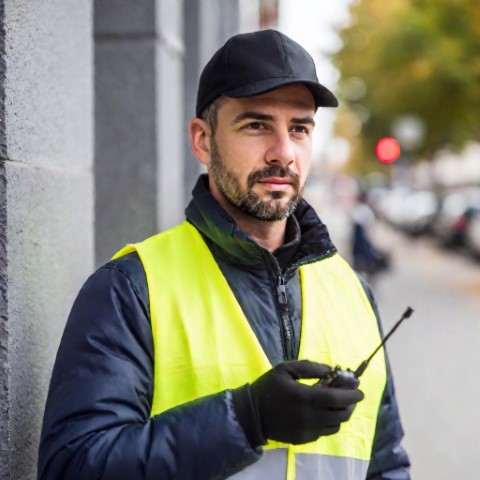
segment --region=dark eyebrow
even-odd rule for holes
[[[232,126],[233,125],[242,121],[246,119],[250,119],[260,121],[270,121],[274,120],[274,115],[265,114],[258,112],[252,111],[248,111],[238,115],[232,122]],[[314,118],[310,116],[298,118],[292,118],[291,122],[297,124],[307,124],[315,126]]]
[[[248,111],[238,115],[232,122],[232,126],[233,125],[242,121],[242,120],[249,119],[264,121],[270,121],[274,119],[273,115],[263,114],[258,112],[252,111]]]
[[[307,124],[312,126],[313,127],[315,126],[315,122],[313,118],[314,117],[307,116],[306,117],[298,118],[292,118],[292,123],[299,124]]]

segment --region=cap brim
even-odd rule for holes
[[[238,87],[222,92],[222,94],[228,97],[239,98],[259,95],[276,89],[282,87],[295,84],[304,84],[311,92],[315,102],[316,107],[338,107],[338,100],[332,92],[321,84],[306,80],[287,78],[275,78],[271,79],[262,80]]]

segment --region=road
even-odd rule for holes
[[[394,266],[392,272],[383,276],[375,285],[376,296],[386,329],[399,317],[408,304],[416,311],[391,339],[388,349],[392,365],[406,435],[405,444],[411,457],[414,480],[479,479],[480,474],[478,470],[480,413],[480,266],[465,255],[442,250],[430,239],[411,240],[379,224],[375,232],[377,241],[394,253]]]
[[[466,255],[443,250],[430,238],[411,239],[378,222],[374,228],[373,234],[377,244],[393,254],[393,269],[378,278],[373,287],[383,320],[385,331],[396,322],[408,305],[414,308],[414,315],[404,323],[390,340],[387,349],[392,367],[405,435],[404,445],[408,451],[412,462],[412,480],[450,480],[454,478],[465,480],[476,480],[480,478],[478,463],[480,452],[480,266]],[[317,198],[313,195],[308,198],[320,213],[341,253],[348,257],[347,240],[349,229],[347,216],[338,207],[323,203],[324,198]]]

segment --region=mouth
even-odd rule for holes
[[[286,190],[292,185],[292,181],[288,178],[284,177],[266,177],[268,178],[263,178],[257,181],[257,182],[261,184],[270,190]]]

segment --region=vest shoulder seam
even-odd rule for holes
[[[103,266],[99,269],[102,270],[114,270],[120,273],[128,282],[135,294],[137,298],[141,301],[142,297],[138,288],[127,273],[120,268],[119,269],[119,265],[115,264],[111,264]]]

